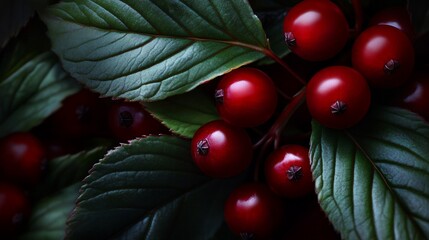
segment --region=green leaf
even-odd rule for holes
[[[223,223],[223,203],[230,192],[241,178],[216,180],[208,178],[200,172],[191,160],[189,142],[175,137],[167,136],[160,137],[149,137],[133,141],[128,145],[124,145],[112,151],[99,163],[95,165],[90,174],[85,180],[78,199],[77,206],[68,222],[68,227],[66,239],[105,239],[109,238],[118,239],[190,239],[202,240],[212,238]]]
[[[246,0],[220,0],[216,1],[206,0],[121,0],[115,1],[93,0],[75,0],[60,3],[47,9],[43,17],[49,29],[48,33],[53,43],[53,49],[61,59],[65,68],[72,76],[81,81],[90,88],[106,96],[125,98],[132,100],[153,101],[190,91],[203,82],[214,78],[233,69],[262,58],[268,46],[260,21],[253,13]]]
[[[30,4],[28,0],[2,0],[0,3],[0,48],[2,48],[6,45],[10,38],[17,35],[22,27],[27,23],[30,18],[34,13],[34,7]]]
[[[335,227],[341,234],[343,239],[428,239],[429,232],[429,125],[421,118],[415,114],[401,109],[384,107],[375,107],[369,114],[364,122],[351,130],[343,131],[328,129],[314,122],[310,152],[312,169],[319,200],[322,207]]]
[[[72,79],[63,71],[59,62],[53,53],[45,51],[40,51],[36,46],[34,51],[31,44],[26,46],[18,43],[13,50],[7,51],[7,54],[2,55],[1,63],[9,62],[0,68],[0,96],[2,96],[2,101],[0,101],[0,137],[4,136],[10,133],[20,131],[27,131],[39,124],[48,116],[61,106],[61,101],[68,96],[78,91],[79,87],[77,83]]]
[[[46,198],[39,202],[33,207],[33,211],[26,229],[19,237],[20,240],[53,240],[64,239],[66,223],[66,221],[74,206],[79,192],[80,184],[75,184],[50,197]]]
[[[88,174],[88,172],[92,167],[96,163],[101,159],[102,159],[106,152],[106,147],[99,147],[88,151],[84,151],[71,155],[67,155],[53,159],[48,163],[48,172],[44,179],[42,183],[40,183],[35,191],[34,195],[39,196],[45,196],[50,193],[51,193],[75,183],[82,181]]]
[[[161,101],[153,102],[144,104],[148,110],[158,119],[162,121],[171,131],[185,137],[192,138],[196,130],[204,124],[219,118],[212,98],[200,90],[195,90],[188,93],[171,97]]]

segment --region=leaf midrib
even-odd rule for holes
[[[398,198],[396,194],[388,183],[387,179],[384,176],[381,171],[369,155],[358,142],[349,131],[345,130],[344,131],[345,135],[349,138],[358,149],[370,163],[371,163],[372,167],[375,171],[380,177],[389,191],[392,197],[396,203],[400,206],[403,211],[408,217],[409,220],[413,222],[413,224],[418,231],[419,231],[419,235],[424,236],[423,230],[421,228],[414,218],[412,213],[410,213],[408,209],[404,206],[403,202]]]
[[[142,35],[154,38],[164,38],[173,39],[186,40],[196,42],[209,42],[220,43],[240,47],[245,48],[262,53],[266,55],[270,51],[267,45],[263,47],[247,43],[241,42],[239,39],[229,40],[213,39],[197,37],[183,36],[170,36],[162,34],[152,34],[140,32],[126,31],[115,29],[108,29],[96,26],[90,26],[83,23],[77,22],[73,22],[60,17],[51,17],[52,18],[56,18],[57,21],[61,21],[60,20],[69,24],[72,24],[80,26],[83,28],[90,28],[108,32],[108,33],[131,34]]]
[[[155,215],[157,211],[173,202],[178,201],[188,195],[195,191],[199,191],[199,189],[203,188],[207,185],[217,180],[213,179],[210,179],[206,181],[196,185],[190,188],[178,195],[173,197],[170,199],[166,200],[158,206],[157,206],[152,209],[147,211],[141,216],[129,224],[121,228],[119,231],[123,233],[124,232],[131,227],[135,225],[136,221],[140,222],[141,221],[146,217],[150,217],[150,223],[144,233],[145,237],[147,235],[150,229],[153,222],[153,218]],[[110,238],[119,234],[116,232],[117,233],[111,233],[113,234],[108,237]]]

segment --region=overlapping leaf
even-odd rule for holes
[[[20,240],[31,239],[51,240],[63,239],[65,235],[66,221],[75,206],[75,202],[79,194],[79,189],[81,186],[81,182],[87,175],[90,168],[104,156],[106,150],[103,146],[87,151],[83,151],[75,154],[62,156],[49,161],[47,174],[32,193],[32,201],[37,200],[26,228],[19,238]]]
[[[102,158],[106,152],[106,147],[98,147],[88,151],[84,151],[70,155],[63,156],[50,160],[47,167],[48,171],[42,182],[38,186],[33,194],[35,197],[45,196],[75,183],[80,182],[88,175],[88,171],[92,168],[92,166]]]
[[[192,138],[196,130],[204,124],[213,120],[218,119],[218,115],[215,108],[213,99],[211,99],[203,92],[199,90],[194,90],[194,91],[184,94],[168,98],[164,100],[150,103],[146,103],[144,104],[150,112],[154,114],[154,116],[160,120],[173,132],[185,137]]]
[[[70,186],[53,195],[42,200],[35,205],[26,229],[19,237],[20,240],[56,240],[64,238],[65,232],[66,221],[74,206],[75,201],[78,196],[80,184],[79,183]]]
[[[268,48],[265,34],[259,21],[245,0],[230,1],[226,0],[179,0],[123,0],[117,1],[95,0],[75,0],[61,3],[50,8],[45,12],[44,17],[49,29],[49,34],[53,44],[53,49],[60,57],[66,70],[74,77],[84,83],[92,89],[104,95],[136,100],[153,101],[189,91],[201,83],[247,63],[257,60],[264,56],[261,52]]]
[[[0,3],[0,48],[4,47],[11,37],[16,36],[21,28],[27,23],[30,18],[34,13],[34,7],[30,3],[30,1],[26,0],[2,0]]]
[[[86,179],[81,190],[82,193],[78,199],[77,206],[68,222],[68,229],[66,239],[160,239],[194,239],[198,240],[211,239],[223,223],[223,203],[229,192],[237,183],[237,179],[214,180],[207,177],[200,172],[192,162],[189,150],[190,146],[189,142],[170,136],[161,137],[150,137],[133,141],[128,145],[124,145],[110,152],[100,163],[95,165],[91,173]]]
[[[48,51],[40,51],[39,46],[26,45],[18,43],[14,49],[2,55],[1,63],[7,63],[0,67],[0,96],[2,96],[0,103],[0,137],[16,131],[26,131],[39,124],[49,115],[61,106],[61,100],[79,90],[79,85],[63,71],[59,62],[55,55]]]
[[[312,168],[320,204],[344,239],[427,239],[429,235],[429,129],[429,125],[416,115],[404,110],[393,108],[375,107],[361,126],[345,131],[330,130],[314,122],[311,143],[311,150]]]

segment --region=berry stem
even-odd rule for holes
[[[277,89],[278,94],[282,96],[283,98],[287,100],[291,100],[293,98],[289,96],[289,95],[282,91],[278,88]]]
[[[260,169],[262,162],[264,156],[266,156],[267,149],[270,143],[270,141],[265,141],[262,146],[260,150],[258,155],[257,156],[255,163],[254,175],[253,177],[255,182],[258,182],[259,180],[259,175]]]
[[[254,180],[258,181],[259,176],[260,166],[262,162],[262,157],[267,155],[265,153],[268,147],[272,143],[274,143],[274,149],[278,149],[280,141],[280,136],[281,132],[288,122],[296,110],[302,105],[305,100],[306,92],[306,87],[303,87],[292,99],[290,102],[283,110],[272,126],[269,130],[258,142],[254,144],[253,148],[261,147],[258,157],[256,159],[256,164],[254,172]]]
[[[353,32],[356,37],[360,32],[362,30],[363,20],[363,16],[361,0],[352,0],[352,4],[354,12],[355,21],[354,32]]]
[[[272,59],[279,64],[285,69],[297,80],[304,85],[306,85],[307,84],[305,80],[300,76],[285,62],[279,57],[271,50],[269,49],[265,49],[264,52],[264,54]]]
[[[283,129],[286,125],[288,121],[296,110],[300,107],[303,102],[305,101],[306,89],[304,86],[292,99],[290,103],[285,107],[281,113],[267,133],[267,134],[262,137],[254,146],[255,148],[258,147],[266,142],[270,142],[274,141],[274,146],[276,149],[279,143],[280,134]]]

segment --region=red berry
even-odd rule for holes
[[[222,77],[215,92],[215,97],[217,109],[223,120],[233,125],[244,127],[255,127],[267,121],[275,111],[277,103],[277,94],[276,89],[270,77],[260,70],[253,68],[240,68],[226,74]]]
[[[396,6],[398,7],[392,7],[384,9],[373,16],[370,22],[370,26],[379,25],[388,25],[396,28],[400,30],[406,34],[411,41],[414,39],[414,31],[410,16],[406,8]]]
[[[3,177],[14,182],[26,185],[35,185],[40,179],[45,160],[45,154],[43,146],[38,139],[29,133],[13,133],[0,141],[0,172]]]
[[[349,28],[347,21],[340,9],[333,3],[329,1],[302,1],[289,10],[285,18],[283,28],[285,36],[285,40],[292,52],[304,59],[310,61],[322,61],[333,57],[344,47],[347,41]]]
[[[366,81],[359,72],[351,68],[342,66],[333,66],[324,69],[315,74],[308,84],[306,98],[308,108],[313,118],[326,127],[341,129],[347,128],[352,126],[359,122],[366,114],[370,105],[371,95],[370,90]]]
[[[278,149],[271,154],[265,163],[265,174],[267,183],[271,190],[276,193],[285,197],[293,198],[296,197],[302,197],[314,191],[309,156],[309,149],[302,146],[296,145],[287,145]]]
[[[112,105],[109,112],[109,125],[112,132],[119,140],[124,141],[130,140],[145,135],[154,134],[158,134],[166,132],[165,127],[157,120],[150,115],[143,107],[140,103],[134,102],[123,102]]]
[[[10,236],[17,232],[18,228],[22,225],[23,221],[28,217],[30,209],[29,203],[23,192],[15,186],[2,182],[4,183],[0,183],[0,231],[2,237]]]
[[[369,28],[360,34],[356,40],[352,49],[352,61],[353,67],[361,73],[367,80],[371,86],[384,88],[393,87],[397,87],[405,83],[412,73],[414,65],[414,50],[412,44],[405,34],[399,30],[393,27],[385,25],[377,25]]]
[[[396,106],[404,108],[414,112],[420,115],[426,119],[426,121],[429,121],[429,72],[428,71],[424,72],[417,72],[413,78],[414,80],[396,93],[392,102]]]
[[[241,186],[233,191],[228,198],[225,204],[224,213],[225,220],[230,229],[235,233],[241,235],[243,239],[272,239],[270,237],[281,222],[284,212],[284,208],[281,200],[270,191],[265,185],[254,183]]]
[[[191,146],[191,153],[194,161],[203,173],[209,176],[217,178],[224,178],[237,175],[244,171],[249,165],[252,159],[252,145],[249,137],[243,129],[230,125],[220,120],[216,120],[208,123],[199,128],[194,135]]]
[[[105,116],[100,111],[104,110],[100,104],[100,100],[98,95],[85,89],[84,89],[79,92],[65,99],[61,108],[55,112],[51,118],[55,133],[62,137],[71,138],[76,138],[90,135],[97,132],[100,128],[100,124],[105,120]],[[103,116],[102,120],[99,116]]]

